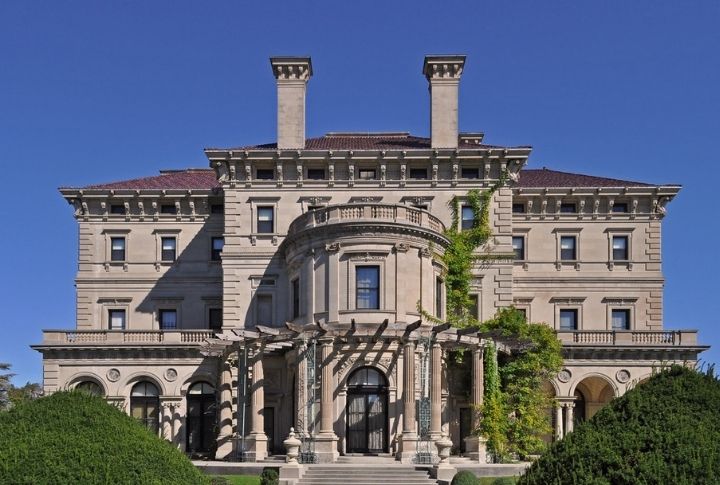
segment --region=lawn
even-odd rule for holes
[[[504,478],[503,485],[506,483],[515,483],[519,477],[479,477],[479,485],[495,485],[500,478]],[[507,481],[511,478],[512,482]]]

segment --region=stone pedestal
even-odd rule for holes
[[[457,472],[456,468],[450,465],[449,459],[452,442],[446,434],[439,439],[435,443],[439,460],[439,463],[433,467],[431,474],[437,480],[439,485],[449,485]]]
[[[484,438],[476,436],[472,436],[465,438],[466,456],[472,460],[482,464],[487,464],[487,457],[486,446],[487,440]]]
[[[246,457],[247,461],[262,461],[268,456],[267,447],[268,437],[263,433],[256,434],[251,434],[247,436],[245,440],[246,452]]]
[[[303,466],[298,463],[299,450],[301,445],[301,441],[295,437],[294,429],[292,427],[288,437],[283,443],[286,450],[286,464],[280,468],[279,479],[280,485],[295,485],[302,476],[304,470]]]
[[[416,433],[404,433],[398,438],[398,452],[396,458],[400,460],[403,463],[412,463],[417,451],[417,441],[418,437]]]
[[[319,463],[331,463],[336,461],[339,455],[337,448],[338,437],[333,433],[319,433],[315,438],[314,448]]]

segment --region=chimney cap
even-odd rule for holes
[[[459,78],[464,67],[466,56],[457,54],[452,54],[448,55],[425,55],[422,73],[423,72],[427,79],[436,78]]]
[[[272,56],[270,60],[274,76],[279,79],[300,78],[307,79],[313,75],[311,56]],[[294,69],[297,69],[300,76],[297,74],[293,75],[292,73]]]

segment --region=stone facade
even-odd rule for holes
[[[445,311],[442,254],[448,242],[443,233],[452,220],[449,202],[475,188],[487,190],[506,172],[510,180],[490,200],[491,239],[479,251],[495,258],[475,268],[472,288],[479,320],[491,318],[499,308],[515,305],[531,320],[555,327],[564,349],[565,367],[548,386],[560,405],[551,411],[557,438],[572,430],[575,420],[587,417],[667,362],[694,362],[705,347],[698,345],[696,331],[665,331],[662,319],[661,224],[668,203],[681,188],[542,170],[524,170],[531,148],[485,145],[481,133],[457,133],[457,93],[465,56],[428,56],[423,69],[431,90],[431,138],[421,138],[402,133],[362,134],[336,133],[305,141],[305,93],[312,71],[309,58],[273,58],[271,62],[278,86],[278,144],[206,150],[211,168],[161,172],[160,176],[60,191],[74,207],[79,229],[76,327],[71,330],[46,330],[42,344],[45,392],[85,385],[99,392],[188,452],[213,454],[219,458],[260,460],[283,451],[282,443],[292,426],[302,440],[301,457],[333,462],[339,454],[362,452],[393,453],[403,462],[435,454],[435,442],[447,433],[456,452],[484,461],[484,443],[469,434],[478,421],[471,407],[482,402],[482,339],[437,326],[422,317],[421,309],[442,318]],[[444,367],[443,353],[458,346],[472,350],[466,374],[457,375]]]

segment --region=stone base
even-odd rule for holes
[[[251,434],[245,439],[246,453],[246,461],[255,461],[255,462],[264,460],[268,456],[267,449],[267,436],[264,434]]]
[[[431,476],[436,479],[439,485],[449,485],[457,472],[456,468],[448,464],[443,465],[437,465],[432,467],[431,472]]]
[[[339,455],[337,448],[338,437],[333,433],[320,433],[315,438],[314,447],[316,455],[318,459],[318,463],[332,463],[336,461]]]
[[[279,475],[279,485],[296,485],[299,480],[302,476],[305,470],[303,466],[297,463],[290,464],[286,463],[280,468]]]
[[[217,447],[215,455],[215,460],[227,460],[232,459],[234,454],[234,449],[233,438],[230,434],[225,436],[218,436],[217,441]]]
[[[404,434],[399,437],[398,442],[398,451],[395,458],[402,463],[412,463],[416,455],[417,449],[417,435],[413,433],[411,434]]]
[[[465,438],[466,452],[466,456],[472,460],[482,464],[486,464],[487,462],[486,446],[487,440],[483,438],[476,436],[473,436]]]

